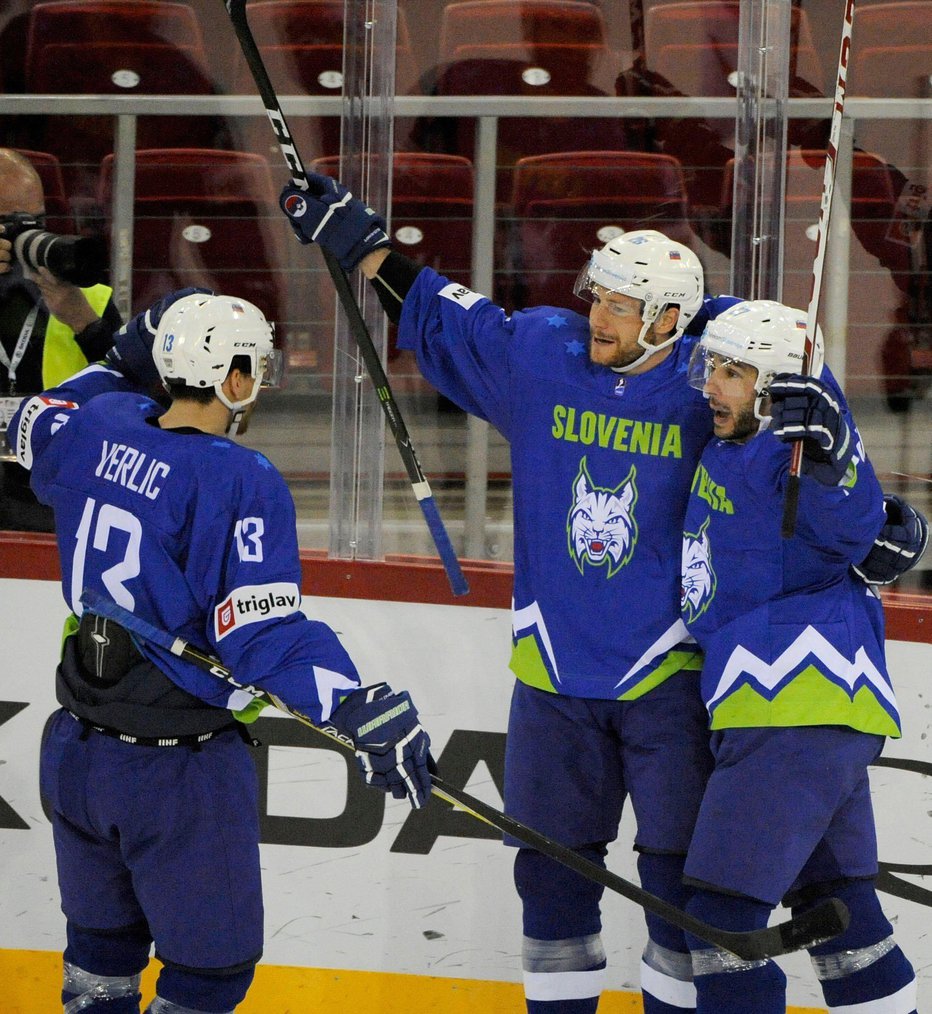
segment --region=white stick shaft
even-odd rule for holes
[[[808,372],[811,365],[811,355],[815,336],[832,203],[837,159],[837,151],[841,130],[847,83],[847,72],[851,43],[853,16],[855,0],[846,0],[839,56],[834,100],[824,172],[817,239],[817,247],[813,265],[812,285],[807,315],[806,347],[803,373]]]

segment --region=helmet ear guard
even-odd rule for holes
[[[709,322],[692,353],[688,369],[688,383],[693,387],[703,391],[709,375],[711,355],[719,356],[720,360],[746,364],[756,369],[754,414],[760,423],[759,432],[770,424],[770,415],[764,411],[768,385],[778,373],[800,374],[804,363],[807,321],[807,312],[770,300],[754,300],[737,303]],[[809,375],[819,378],[824,367],[824,341],[821,329],[817,326],[812,348]]]
[[[594,286],[637,299],[642,303],[642,326],[637,343],[646,351],[637,361],[617,370],[625,372],[639,365],[651,355],[677,341],[702,306],[704,298],[704,273],[698,257],[687,247],[654,230],[636,230],[618,236],[593,253],[578,275],[574,288],[574,294],[592,303]],[[646,341],[648,330],[669,305],[678,305],[679,313],[674,330],[666,340],[653,345]]]

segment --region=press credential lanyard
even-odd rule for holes
[[[16,386],[16,371],[26,351],[34,329],[38,313],[38,306],[33,306],[24,321],[14,349],[12,359],[8,357],[6,351],[0,342],[0,362],[7,369],[9,380],[9,393],[14,395]]]

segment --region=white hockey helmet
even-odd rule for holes
[[[574,288],[575,295],[592,302],[594,285],[643,301],[642,318],[643,324],[637,342],[645,351],[638,361],[618,370],[623,373],[642,363],[651,355],[676,341],[702,306],[704,297],[704,272],[698,257],[685,245],[672,240],[655,230],[638,230],[620,234],[593,253],[578,275]],[[651,325],[671,303],[679,306],[679,315],[673,334],[662,343],[653,345],[646,342],[645,337]]]
[[[255,305],[236,297],[197,293],[180,298],[168,308],[159,322],[153,344],[153,357],[162,382],[178,381],[195,388],[212,388],[221,402],[234,413],[240,413],[255,400],[261,387],[277,387],[282,377],[283,362],[281,353],[273,347],[273,326]],[[249,372],[255,379],[250,395],[239,402],[231,402],[221,389],[235,358],[246,356],[250,364]]]
[[[770,416],[762,411],[768,385],[777,373],[801,374],[803,367],[806,340],[807,312],[770,300],[753,300],[735,304],[707,324],[702,336],[692,352],[688,372],[689,385],[702,391],[709,375],[713,356],[719,357],[716,365],[729,362],[747,364],[756,368],[754,413],[764,430],[769,424]],[[824,363],[824,342],[821,330],[817,325],[809,366],[809,375],[817,378],[821,375]]]

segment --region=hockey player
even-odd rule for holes
[[[851,925],[842,935],[810,951],[829,1012],[909,1014],[917,1009],[914,969],[895,942],[876,895],[877,850],[867,771],[882,749],[885,736],[900,736],[900,719],[885,661],[882,609],[876,591],[851,574],[850,567],[865,555],[884,516],[883,496],[839,387],[823,363],[821,335],[816,338],[810,376],[800,376],[806,328],[806,312],[764,300],[739,303],[709,323],[691,358],[690,383],[706,395],[715,432],[698,466],[687,509],[683,551],[682,616],[705,653],[701,685],[711,724],[715,760],[684,870],[696,891],[687,908],[694,916],[735,931],[764,927],[773,908],[784,899],[797,914],[829,895],[841,898],[851,911]],[[744,961],[690,936],[699,1011],[703,1014],[784,1014],[786,977],[773,961]],[[792,440],[803,440],[799,511],[793,538],[780,536],[784,497]]]
[[[710,764],[707,723],[698,692],[699,651],[681,621],[678,604],[681,528],[695,465],[713,427],[702,397],[685,383],[690,351],[706,320],[737,299],[704,299],[702,266],[691,250],[651,230],[627,233],[595,252],[580,273],[575,292],[590,303],[589,316],[544,306],[507,315],[485,298],[390,250],[383,219],[334,180],[311,173],[309,191],[285,186],[280,203],[301,241],[322,244],[348,271],[358,266],[372,282],[389,318],[399,324],[398,347],[415,350],[422,374],[446,397],[495,426],[510,441],[514,499],[513,693],[506,746],[505,799],[507,813],[600,863],[617,831],[623,804],[629,795],[637,818],[638,871],[643,887],[682,908],[689,894],[681,880],[684,859]],[[522,961],[527,1009],[532,1014],[592,1014],[606,976],[600,912],[601,888],[529,848],[518,847],[513,876],[524,909]],[[683,1014],[695,1007],[691,960],[684,934],[648,913],[649,938],[640,967],[645,1014]]]
[[[360,689],[358,671],[331,628],[302,614],[294,503],[281,475],[264,456],[233,443],[225,434],[245,419],[262,387],[275,385],[282,369],[271,326],[256,306],[234,297],[193,292],[167,299],[120,330],[108,362],[90,366],[66,383],[27,401],[13,421],[17,452],[40,499],[54,508],[65,598],[72,610],[55,684],[61,708],[50,721],[42,748],[41,785],[51,811],[67,940],[62,998],[66,1010],[139,1014],[139,980],[153,942],[162,968],[149,1014],[232,1012],[245,996],[261,954],[263,928],[256,773],[237,719],[256,708],[249,695],[81,609],[82,589],[94,589],[154,625],[215,653],[243,684],[260,687],[319,725],[328,725],[353,741],[368,782],[419,808],[429,798],[428,744],[408,693],[393,693],[385,683]],[[138,392],[156,375],[162,379],[171,399],[167,411]]]

